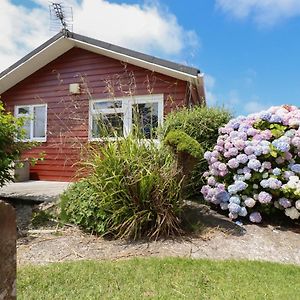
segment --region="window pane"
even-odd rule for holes
[[[158,103],[139,103],[141,104],[136,104],[132,105],[132,113],[133,131],[139,135],[139,137],[144,138],[155,138],[157,137],[158,117]]]
[[[46,107],[44,106],[38,106],[34,107],[33,126],[33,137],[36,138],[41,138],[45,137],[45,115],[46,115],[45,113]]]
[[[18,112],[16,113],[21,114],[29,114],[29,107],[19,107],[18,110]]]
[[[93,109],[96,110],[109,109],[122,108],[122,101],[108,101],[104,102],[95,102],[93,105]]]
[[[21,137],[24,139],[30,139],[30,124],[31,120],[28,118],[27,117],[24,121],[24,124],[22,128],[23,130],[23,132],[25,132],[24,136]]]
[[[121,113],[118,113],[114,114],[103,114],[95,115],[93,116],[92,129],[92,136],[93,138],[106,137],[118,137],[123,136],[123,114]]]

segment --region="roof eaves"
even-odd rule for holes
[[[65,35],[61,32],[60,32],[54,36],[38,47],[29,53],[12,65],[0,73],[0,79],[4,76],[24,63],[28,60],[35,55],[40,52],[48,46],[55,42],[57,40],[64,36]]]
[[[118,46],[105,42],[84,36],[76,33],[70,32],[68,36],[69,37],[75,40],[89,44],[109,50],[115,52],[128,56],[141,60],[154,64],[162,66],[171,69],[184,73],[194,76],[197,76],[200,72],[200,70],[195,68],[176,63],[149,55],[139,52]]]

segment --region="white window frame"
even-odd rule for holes
[[[46,142],[47,140],[47,104],[32,104],[28,105],[19,105],[15,106],[15,117],[19,118],[20,117],[28,117],[30,121],[30,138],[28,139],[21,139],[22,142],[30,142],[34,141],[39,142]],[[34,126],[34,121],[33,117],[34,113],[34,108],[37,107],[45,107],[45,127],[44,129],[45,133],[45,137],[35,137],[33,136]],[[19,114],[18,112],[20,108],[29,108],[29,114]]]
[[[128,136],[131,131],[133,126],[132,121],[132,105],[136,104],[153,103],[158,103],[158,126],[162,125],[163,121],[164,111],[164,103],[163,94],[156,94],[152,95],[147,95],[127,97],[121,97],[110,99],[104,99],[90,100],[89,107],[89,128],[88,141],[101,141],[106,140],[104,141],[116,140],[116,137],[100,137],[96,138],[92,137],[93,116],[100,113],[105,114],[110,114],[123,113],[123,137]],[[93,108],[95,103],[108,102],[115,102],[117,101],[121,101],[123,107],[119,108],[114,108],[94,110]]]

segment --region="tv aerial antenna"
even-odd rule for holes
[[[66,35],[68,35],[68,32],[73,31],[73,14],[72,7],[66,7],[64,6],[60,3],[55,2],[51,2],[49,6],[50,16],[50,30],[53,31],[58,32],[56,31],[61,31]]]

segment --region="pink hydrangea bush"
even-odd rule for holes
[[[266,111],[250,115],[246,117],[242,116],[232,120],[225,126],[219,129],[219,137],[213,151],[206,152],[204,156],[209,164],[209,171],[205,173],[207,184],[203,186],[201,191],[206,201],[220,206],[222,210],[228,211],[231,219],[248,216],[251,222],[258,223],[262,220],[261,212],[279,209],[287,216],[295,220],[300,218],[300,109],[294,106],[284,106],[272,107]]]

